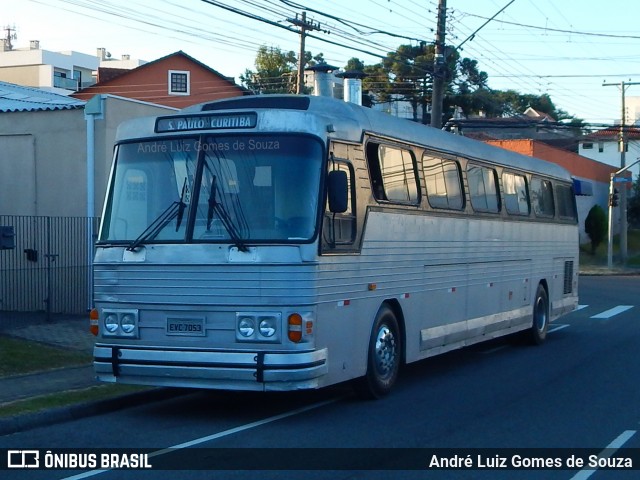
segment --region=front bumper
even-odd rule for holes
[[[321,379],[328,371],[328,349],[299,352],[265,352],[194,350],[157,348],[147,348],[96,344],[94,348],[94,367],[97,379],[106,382],[161,386],[263,391],[279,391],[318,388],[323,385]]]

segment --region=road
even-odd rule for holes
[[[182,466],[182,472],[92,470],[84,477],[81,470],[10,470],[0,473],[3,479],[66,479],[93,478],[101,480],[151,478],[210,479],[365,479],[400,478],[561,479],[565,480],[639,478],[640,464],[633,470],[546,469],[517,471],[496,469],[408,471],[378,470],[242,471],[188,470],[199,462],[224,463],[224,454],[214,448],[241,448],[248,460],[262,454],[279,456],[277,466],[299,463],[322,465],[323,459],[335,452],[321,448],[363,448],[380,450],[353,451],[352,458],[364,458],[370,464],[396,454],[399,466],[416,458],[408,449],[389,453],[388,448],[454,449],[440,451],[468,453],[466,449],[515,449],[516,453],[535,456],[539,448],[548,448],[539,455],[588,448],[616,457],[615,447],[640,449],[640,277],[580,277],[580,309],[554,322],[546,343],[539,347],[526,346],[512,338],[496,340],[407,366],[392,394],[381,401],[363,402],[355,398],[348,387],[340,386],[319,391],[288,394],[262,394],[197,391],[166,401],[1,437],[0,448],[91,449],[128,448],[153,452],[149,462],[155,466]],[[291,447],[312,449],[292,452]],[[472,450],[474,457],[485,450]],[[263,448],[279,448],[270,453]]]

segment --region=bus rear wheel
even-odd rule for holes
[[[383,305],[377,313],[372,330],[368,350],[367,371],[364,377],[356,380],[355,387],[356,391],[361,398],[368,399],[377,399],[389,393],[396,381],[399,373],[401,360],[402,342],[396,317],[392,310],[387,305]]]
[[[535,345],[540,345],[545,341],[549,324],[549,304],[547,292],[541,283],[537,290],[535,300],[533,306],[533,321],[529,333],[530,342]]]

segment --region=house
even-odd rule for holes
[[[39,41],[32,41],[27,49],[15,49],[0,51],[0,81],[8,82],[20,85],[33,87],[59,94],[67,95],[84,86],[94,83],[93,72],[98,68],[100,61],[96,56],[72,51],[64,52],[54,52],[41,49]]]
[[[97,95],[87,102],[82,100],[30,87],[0,82],[0,226],[11,228],[15,233],[15,248],[0,251],[0,311],[34,311],[83,313],[91,306],[92,295],[90,261],[95,232],[95,218],[101,214],[111,164],[116,128],[122,121],[136,117],[168,114],[176,109],[110,95]]]
[[[0,81],[31,87],[63,95],[68,95],[96,83],[96,72],[101,68],[115,68],[124,71],[143,65],[144,61],[131,59],[129,55],[123,55],[121,59],[112,58],[111,54],[104,48],[97,48],[97,55],[93,55],[72,51],[56,52],[42,49],[39,40],[32,40],[27,48],[15,48],[5,39],[0,48]]]
[[[125,98],[107,95],[94,97],[90,102],[29,87],[0,82],[0,215],[53,216],[86,216],[89,209],[100,214],[111,164],[116,125],[127,119],[144,116],[165,114],[176,110]],[[88,153],[94,151],[93,168],[95,196],[94,205],[87,205],[87,175]],[[88,138],[88,129],[93,129],[92,138]]]
[[[464,119],[451,119],[445,124],[444,128],[462,135],[482,141],[489,139],[499,140],[504,139],[533,139],[544,142],[550,145],[577,153],[578,140],[575,131],[560,124],[546,114],[532,115],[532,109],[528,107],[525,114],[508,117],[493,118],[479,117]]]
[[[179,51],[129,70],[118,71],[98,69],[98,83],[73,94],[75,98],[86,100],[98,94],[110,94],[175,108],[182,108],[202,102],[250,94],[247,90],[238,85],[234,81],[183,52]]]
[[[616,168],[562,149],[551,146],[543,142],[531,139],[506,139],[502,140],[485,140],[486,143],[520,153],[525,155],[539,158],[559,165],[566,169],[574,178],[592,186],[587,195],[577,195],[576,200],[580,230],[580,243],[587,243],[589,239],[584,230],[584,223],[590,209],[596,204],[600,205],[606,212],[608,208],[608,203],[610,175]],[[614,219],[614,229],[618,229],[619,219]]]
[[[578,153],[583,156],[616,167],[616,171],[621,168],[620,135],[620,126],[614,126],[595,131],[580,140]],[[630,165],[640,158],[640,128],[631,126],[624,127],[624,134],[626,138],[625,151],[625,165]],[[640,165],[637,164],[629,169],[632,173],[634,181],[640,173]]]

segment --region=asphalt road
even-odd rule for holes
[[[1,437],[0,448],[23,449],[89,449],[130,448],[134,452],[152,452],[148,462],[154,466],[185,468],[181,471],[67,470],[7,470],[0,473],[2,479],[67,479],[94,478],[107,480],[148,478],[213,479],[374,479],[384,478],[447,479],[610,479],[640,478],[640,301],[640,277],[580,277],[580,309],[554,323],[546,343],[539,347],[525,346],[511,337],[490,342],[407,366],[390,397],[369,403],[357,400],[345,385],[320,391],[288,394],[259,394],[197,391],[174,399]],[[588,462],[588,452],[616,458],[627,454],[619,447],[636,449],[635,470],[608,470],[587,468],[520,470],[494,468],[427,470],[433,451],[439,457],[471,453],[476,468],[481,455],[483,464],[500,463],[495,454],[507,456],[506,465],[512,465],[514,455],[547,459],[574,453]],[[277,456],[275,466],[309,465],[310,471],[252,470],[188,470],[199,465],[234,465],[232,457],[240,449],[246,461]],[[349,462],[362,461],[358,470],[322,470],[323,464],[336,466],[336,452],[325,448],[376,449],[350,451]],[[394,458],[399,468],[416,463],[416,455],[425,455],[425,470],[366,470],[383,459]]]

